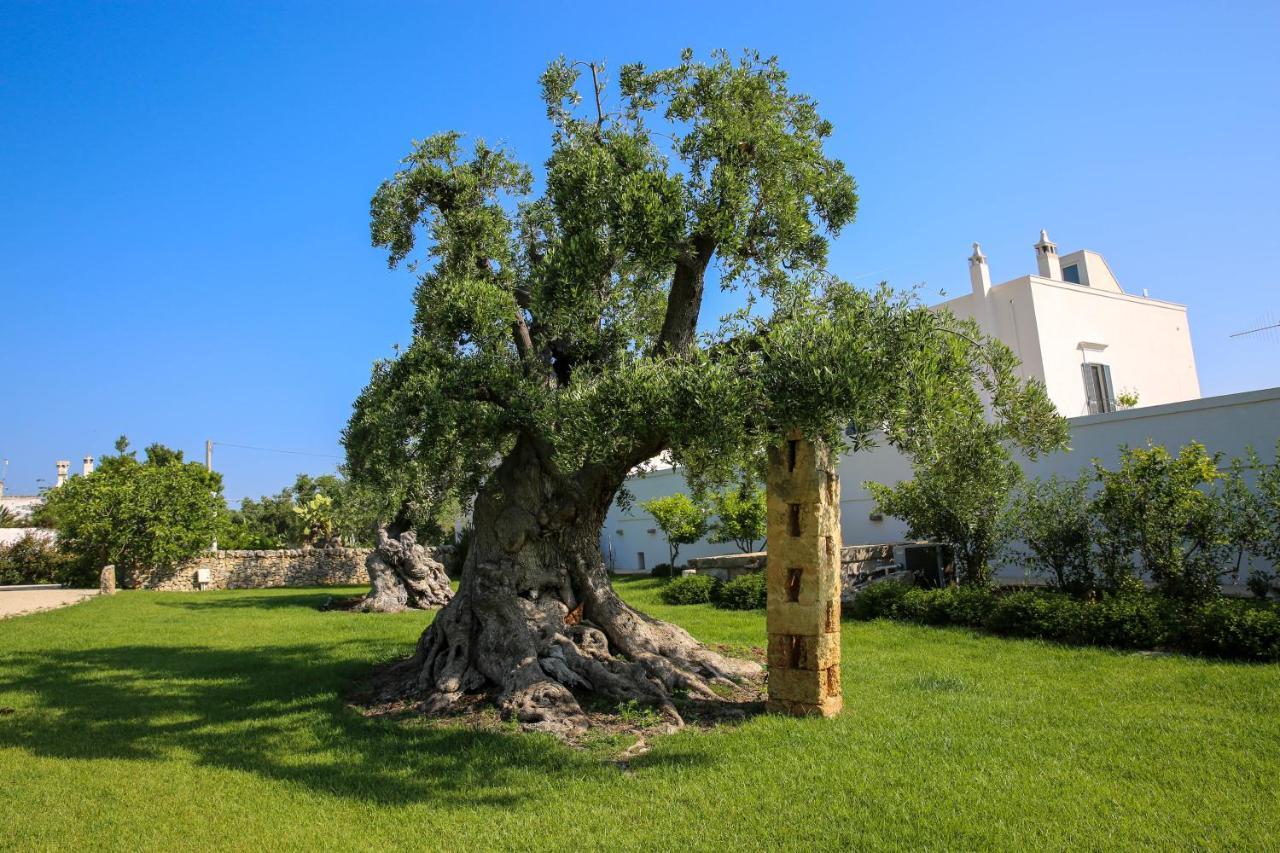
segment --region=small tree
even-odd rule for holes
[[[1091,555],[1092,543],[1088,491],[1089,475],[1086,471],[1074,480],[1062,480],[1055,475],[1047,480],[1037,479],[1026,483],[1011,503],[1008,532],[1011,539],[1020,540],[1026,550],[1016,550],[1016,560],[1032,571],[1049,574],[1055,586],[1078,596],[1088,593],[1095,585]]]
[[[155,444],[147,448],[145,461],[138,460],[123,437],[116,444],[118,455],[105,457],[93,474],[72,477],[61,486],[47,491],[38,516],[57,530],[60,547],[80,560],[83,569],[95,571],[111,563],[126,577],[135,570],[171,568],[211,546],[225,507],[220,474],[207,471],[201,463],[184,463],[182,453]]]
[[[945,422],[936,424],[935,440],[920,451],[912,454],[914,477],[892,487],[871,481],[865,484],[876,501],[877,511],[906,521],[908,536],[945,542],[953,547],[959,583],[985,586],[991,579],[990,561],[1006,536],[1005,512],[1011,492],[1021,479],[1021,470],[998,437],[998,425],[960,418],[953,421],[943,412]]]
[[[1219,456],[1209,454],[1203,445],[1192,441],[1175,456],[1162,446],[1149,444],[1146,448],[1122,448],[1119,468],[1111,472],[1095,459],[1095,474],[1102,487],[1093,503],[1100,557],[1110,585],[1116,588],[1136,569],[1151,578],[1165,595],[1182,600],[1202,600],[1218,593],[1220,577],[1230,573],[1230,542],[1224,510],[1225,503],[1215,489],[1224,476],[1218,466]]]
[[[1233,459],[1223,484],[1228,535],[1236,552],[1236,573],[1246,553],[1261,557],[1275,565],[1280,565],[1280,441],[1277,441],[1274,458],[1270,464],[1263,463],[1254,449],[1250,446],[1244,459]],[[1250,592],[1261,598],[1267,597],[1276,578],[1275,571],[1254,567],[1247,581]],[[1248,487],[1246,478],[1251,470],[1254,481],[1253,490]]]
[[[713,509],[717,520],[712,524],[710,542],[715,543],[734,542],[743,553],[756,551],[756,542],[765,538],[767,526],[766,492],[751,479],[746,478],[735,488],[718,493],[713,498]]]
[[[706,508],[684,493],[678,493],[673,495],[651,499],[642,503],[642,508],[653,516],[660,529],[664,532],[668,540],[670,573],[675,574],[680,544],[693,544],[705,535],[710,525]]]

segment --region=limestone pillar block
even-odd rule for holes
[[[843,708],[840,675],[840,586],[841,554],[839,478],[829,449],[792,431],[770,451],[767,482],[767,619],[770,710],[787,714],[832,716]]]

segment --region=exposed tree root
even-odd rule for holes
[[[500,580],[518,575],[513,566],[478,565],[455,600],[437,616],[420,641],[416,656],[400,665],[384,682],[377,700],[412,699],[430,714],[449,715],[467,707],[476,693],[491,695],[502,718],[516,721],[524,728],[573,738],[591,724],[582,702],[592,700],[614,707],[632,702],[653,708],[671,728],[685,725],[676,702],[720,703],[761,681],[760,664],[717,654],[696,641],[682,628],[644,616],[618,599],[601,572],[602,587],[587,583],[587,594],[571,608],[563,599],[564,589],[543,595],[476,595],[478,581]]]

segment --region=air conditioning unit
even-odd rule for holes
[[[196,572],[196,580],[198,588],[202,589],[211,584],[211,571],[207,568],[199,568]]]

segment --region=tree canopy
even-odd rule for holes
[[[124,577],[135,569],[171,567],[212,545],[221,514],[225,511],[221,475],[207,471],[201,463],[185,463],[182,453],[158,444],[149,445],[141,462],[123,437],[116,443],[117,455],[104,456],[93,473],[69,478],[62,486],[48,490],[36,514],[42,523],[57,529],[59,546],[76,557],[85,569],[93,573],[112,563]]]
[[[1033,453],[1059,443],[1064,433],[1040,385],[1015,378],[1013,354],[968,323],[924,309],[908,295],[858,289],[826,271],[827,241],[855,218],[857,186],[843,164],[824,150],[833,129],[810,97],[791,92],[778,61],[749,51],[736,60],[721,51],[704,64],[686,52],[676,66],[659,70],[625,64],[610,88],[601,65],[556,60],[540,79],[552,137],[537,194],[533,173],[503,148],[450,131],[415,143],[402,168],[379,188],[371,203],[372,242],[386,249],[392,266],[408,259],[418,273],[412,343],[394,358],[377,362],[344,435],[353,477],[406,501],[469,500],[520,436],[569,482],[585,488],[602,471],[626,470],[665,449],[701,483],[726,483],[753,465],[784,424],[841,445],[847,425],[885,427],[892,442],[909,448],[922,442],[937,414],[926,407],[945,396],[974,402],[962,414],[978,418],[987,402],[1002,433]],[[716,319],[701,315],[707,283],[738,293],[742,309]]]

